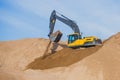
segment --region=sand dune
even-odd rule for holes
[[[14,41],[0,42],[0,80],[120,80],[120,33],[116,33],[118,34],[114,35],[105,41],[103,45],[102,46],[98,46],[85,49],[86,48],[79,49],[73,50],[75,49],[65,48],[59,46],[56,53],[51,55],[44,59],[40,59],[43,54],[49,41],[50,40],[40,38],[38,39],[28,39],[18,40]]]

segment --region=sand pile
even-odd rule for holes
[[[57,67],[63,67],[68,66],[77,62],[83,59],[88,56],[93,54],[98,50],[102,47],[101,46],[97,46],[95,47],[87,48],[86,50],[85,48],[74,50],[76,49],[66,48],[65,48],[49,56],[44,59],[41,57],[40,57],[36,59],[31,63],[27,66],[27,68],[36,69],[41,69],[41,70]]]
[[[61,49],[61,50],[50,56],[42,60],[40,57],[41,56],[42,56],[49,41],[44,39],[27,39],[14,41],[4,42],[0,42],[0,80],[4,79],[9,80],[15,79],[16,80],[120,80],[120,33],[117,34],[112,36],[112,37],[105,41],[102,47],[95,47],[84,49],[79,49],[75,50],[67,48],[62,49],[60,46],[59,49]],[[28,69],[24,71],[23,70],[26,66]],[[8,76],[7,79],[3,76]]]
[[[12,41],[4,42],[0,42],[0,67],[2,68],[13,69],[17,69],[19,70],[22,69],[20,70],[24,69],[27,64],[31,62],[36,58],[43,55],[44,51],[45,51],[46,47],[48,44],[49,40],[40,38],[41,39],[27,39]],[[57,50],[59,50],[63,48],[59,46]]]
[[[74,80],[72,79],[79,80],[79,79],[86,80],[120,80],[120,33],[117,34],[113,36],[105,42],[102,48],[100,49],[95,53],[91,55],[79,62],[75,64],[70,66],[69,69],[68,68],[65,72],[66,77],[67,76],[65,80]]]

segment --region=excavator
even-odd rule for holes
[[[62,33],[59,31],[57,31],[53,33],[55,24],[56,23],[56,19],[62,22],[70,27],[74,32],[74,33],[68,35],[68,42],[67,46],[70,48],[86,47],[95,46],[101,44],[102,44],[102,43],[101,39],[97,38],[98,37],[92,36],[82,37],[81,33],[80,32],[79,26],[72,20],[63,15],[59,13],[54,10],[53,10],[52,14],[51,12],[50,21],[49,27],[50,31],[48,35],[50,40],[51,41],[57,43],[59,42],[62,36]]]
[[[102,44],[102,43],[101,39],[97,38],[98,37],[92,36],[82,37],[81,33],[80,32],[79,26],[72,20],[63,15],[59,13],[54,10],[53,10],[52,14],[51,12],[49,27],[50,32],[49,32],[48,36],[50,40],[50,41],[44,53],[43,58],[44,58],[49,55],[51,55],[47,53],[47,52],[49,48],[51,43],[57,44],[60,40],[62,36],[63,35],[61,31],[59,30],[55,32],[52,31],[54,31],[54,27],[56,22],[56,20],[58,20],[69,26],[74,32],[74,33],[68,35],[68,42],[67,47],[77,49],[75,48],[82,47],[88,47],[95,46],[101,44]]]

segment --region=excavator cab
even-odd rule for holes
[[[68,44],[72,43],[77,40],[81,38],[81,36],[77,33],[73,33],[75,34],[69,34],[68,37]]]

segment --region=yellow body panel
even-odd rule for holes
[[[95,41],[93,40],[97,38],[93,36],[89,36],[91,37],[85,37],[82,39],[78,39],[73,42],[68,44],[68,47],[72,47],[85,46],[85,42],[86,43],[92,42],[91,43]]]

